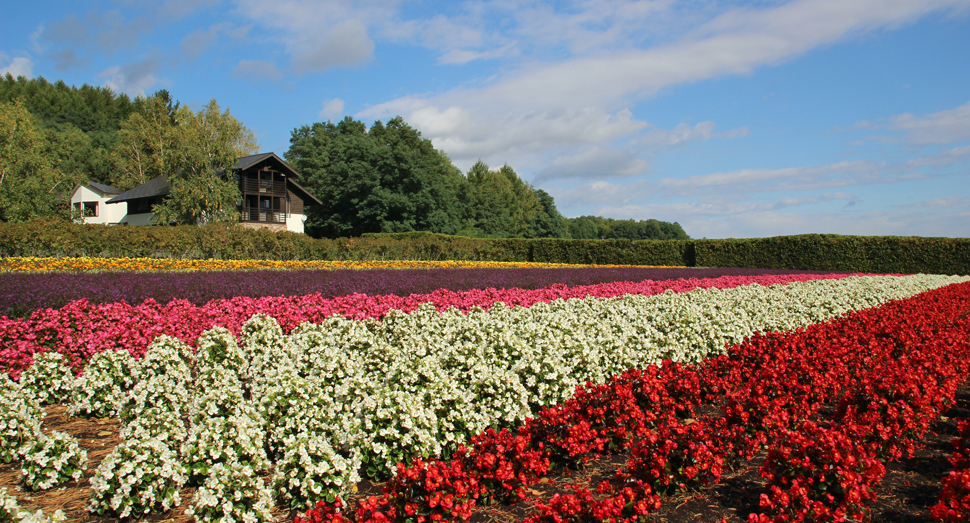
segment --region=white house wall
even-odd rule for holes
[[[292,232],[301,233],[305,233],[304,226],[305,215],[292,213],[286,218],[286,230]]]
[[[109,205],[105,202],[116,195],[102,195],[86,186],[81,186],[72,194],[71,201],[71,207],[73,211],[75,203],[83,203],[98,202],[98,216],[83,217],[83,223],[90,224],[118,224],[124,219],[127,212],[127,203],[125,202]]]

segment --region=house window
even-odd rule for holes
[[[98,202],[74,202],[74,209],[80,216],[85,217],[98,217]]]

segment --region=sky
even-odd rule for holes
[[[302,126],[351,116],[369,125],[399,115],[466,172],[479,158],[494,169],[508,163],[524,180],[552,195],[562,215],[679,222],[692,238],[743,238],[812,233],[970,237],[970,0],[585,0],[554,2],[499,0],[468,1],[374,0],[127,0],[33,2],[0,0],[6,30],[0,33],[0,73],[103,86],[135,98],[165,88],[179,101],[199,110],[212,98],[255,132],[262,151],[286,152],[292,131]]]

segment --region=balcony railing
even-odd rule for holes
[[[284,181],[258,180],[256,179],[242,178],[240,188],[241,192],[245,194],[260,194],[285,196],[286,192],[286,186]]]
[[[243,207],[241,210],[240,220],[244,222],[256,222],[279,223],[286,223],[286,216],[284,211],[264,209],[253,207]]]

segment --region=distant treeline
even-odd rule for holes
[[[221,113],[214,99],[203,112],[193,113],[162,89],[151,96],[132,99],[107,88],[84,85],[80,88],[41,79],[12,78],[9,74],[0,78],[0,129],[0,156],[7,183],[0,182],[0,221],[23,221],[39,217],[69,216],[59,200],[78,183],[89,181],[128,189],[162,174],[170,174],[170,183],[179,184],[157,214],[168,223],[203,223],[232,220],[239,194],[215,178],[235,156],[253,153],[257,145],[250,131],[227,112]],[[367,126],[349,117],[337,122],[320,122],[294,129],[284,158],[301,174],[300,183],[324,203],[307,209],[306,232],[315,237],[354,237],[366,233],[429,232],[479,238],[688,239],[680,224],[652,220],[619,220],[594,216],[563,218],[550,194],[522,180],[509,164],[495,170],[480,161],[463,173],[439,150],[399,117]],[[220,150],[219,162],[200,166],[212,156],[196,154],[199,150]],[[207,144],[205,136],[231,136],[227,143]],[[215,132],[197,132],[201,126],[216,126]],[[189,200],[205,193],[205,205]]]

